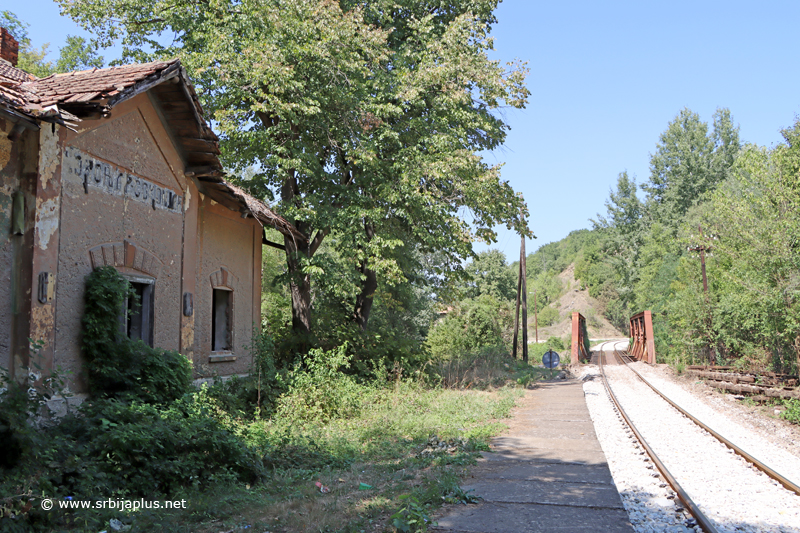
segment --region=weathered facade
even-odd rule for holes
[[[285,228],[288,224],[265,206],[222,178],[217,139],[204,120],[193,89],[178,61],[170,61],[63,74],[37,79],[7,64],[0,64],[0,365],[16,375],[35,362],[46,372],[56,367],[67,376],[70,389],[77,394],[88,389],[82,370],[80,341],[85,279],[92,269],[109,264],[128,278],[143,303],[122,318],[129,336],[161,348],[177,350],[193,361],[197,376],[246,373],[250,363],[248,345],[260,323],[261,249],[264,224]],[[37,354],[28,350],[28,338],[43,344]]]

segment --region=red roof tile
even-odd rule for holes
[[[4,62],[0,61],[0,83],[8,82],[11,83],[20,83],[36,79],[34,76],[20,69],[14,67]]]
[[[22,88],[32,93],[28,101],[42,108],[61,103],[85,102],[99,98],[108,98],[154,74],[158,73],[177,63],[177,58],[169,61],[159,61],[141,64],[128,65],[60,74],[56,74],[46,77],[22,83]]]
[[[181,68],[178,59],[162,61],[50,75],[44,78],[38,78],[22,70],[0,62],[0,104],[8,106],[35,119],[44,108],[66,104],[72,104],[109,99],[145,80],[150,76],[161,73],[170,67]],[[223,195],[238,204],[241,210],[253,216],[263,224],[273,226],[281,232],[298,239],[307,239],[285,219],[271,210],[268,206],[219,176],[217,183],[222,186],[222,190],[209,190],[208,194]],[[195,108],[203,135],[211,141],[216,141],[216,136],[202,118],[202,110],[192,87],[187,81],[191,104]],[[104,105],[113,105],[113,102],[100,102]],[[221,164],[217,161],[215,166],[221,170]]]

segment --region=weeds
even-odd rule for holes
[[[435,526],[439,524],[429,518],[427,506],[422,505],[413,495],[406,494],[399,497],[403,503],[398,511],[391,516],[393,526],[399,531],[405,533],[415,533],[427,531],[429,526]]]
[[[786,400],[783,402],[786,409],[780,415],[780,417],[794,424],[800,424],[800,400]]]
[[[433,378],[454,388],[430,387],[431,378],[408,380],[395,371],[392,379],[361,381],[349,373],[350,360],[347,343],[328,351],[312,350],[295,367],[279,369],[274,363],[273,342],[267,337],[256,339],[253,350],[258,352],[251,377],[191,390],[187,385],[188,366],[180,354],[168,354],[117,338],[116,310],[127,290],[113,272],[102,270],[87,300],[86,332],[83,345],[92,362],[89,377],[95,397],[54,425],[38,428],[31,424],[48,389],[13,383],[1,394],[0,429],[18,439],[16,456],[1,466],[0,493],[14,495],[0,500],[0,530],[59,531],[95,531],[129,527],[129,531],[211,531],[249,527],[290,531],[355,531],[394,523],[399,531],[423,531],[430,525],[429,512],[443,503],[475,501],[458,486],[458,479],[488,445],[488,439],[506,427],[501,422],[522,393],[515,382],[528,384],[538,379],[535,369],[509,359],[505,350],[484,347],[452,361],[456,366]],[[42,499],[94,501],[108,499],[188,500],[186,510],[81,509],[42,511]],[[107,359],[120,354],[133,371],[127,374],[121,362]],[[423,453],[435,439],[434,452]],[[317,483],[331,490],[320,493]]]

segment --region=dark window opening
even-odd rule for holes
[[[127,337],[133,340],[141,340],[149,346],[153,346],[154,284],[148,280],[134,281],[129,279],[136,296],[128,298],[124,305],[124,315],[120,321],[121,329]]]
[[[212,351],[231,351],[231,305],[232,295],[231,291],[222,289],[213,289],[212,304]]]

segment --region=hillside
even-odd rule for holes
[[[574,277],[575,266],[573,262],[562,272],[558,276],[567,290],[559,299],[557,303],[557,309],[561,318],[558,323],[547,327],[539,327],[539,341],[552,337],[563,337],[571,335],[571,322],[572,312],[578,311],[586,318],[589,337],[593,339],[627,338],[627,334],[619,331],[598,311],[600,307],[596,299],[592,298],[586,289],[581,290],[579,282]],[[534,324],[532,312],[528,322],[531,340],[533,338]]]

